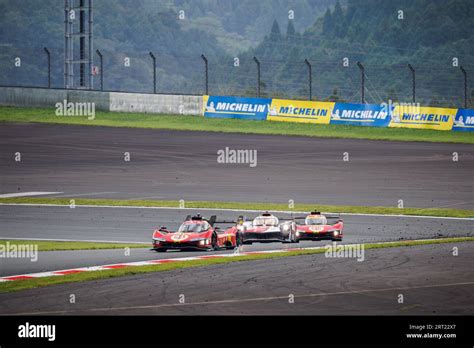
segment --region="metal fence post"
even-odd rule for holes
[[[100,77],[101,91],[103,91],[104,87],[104,82],[103,75],[104,77],[103,62],[103,56],[99,49],[97,49],[96,52],[99,57],[100,63]]]
[[[464,108],[467,109],[468,107],[467,89],[467,73],[465,69],[461,66],[460,65],[460,70],[462,71],[464,78]]]
[[[363,65],[359,62],[357,62],[357,64],[361,71],[361,103],[364,104],[365,104],[365,69]]]
[[[260,65],[260,61],[255,57],[253,57],[253,59],[257,65],[257,97],[260,98],[260,86],[261,76]]]
[[[49,49],[46,47],[44,47],[44,50],[47,55],[48,67],[48,88],[51,88],[51,57]]]
[[[205,66],[205,94],[208,95],[209,95],[209,84],[208,75],[208,61],[207,57],[203,54],[201,54],[201,58],[203,59]]]
[[[152,52],[150,50],[149,54],[153,61],[153,93],[156,94],[156,58]]]
[[[409,68],[412,74],[412,100],[414,104],[416,101],[416,79],[415,70],[411,64],[408,64],[408,68]]]
[[[310,63],[306,58],[305,60],[305,64],[307,65],[308,69],[308,74],[309,92],[309,99],[311,102],[312,98],[312,67]]]

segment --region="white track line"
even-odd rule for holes
[[[23,197],[34,196],[45,195],[49,195],[60,194],[64,192],[21,192],[19,193],[14,193],[4,194],[0,194],[0,198],[6,198]]]
[[[246,212],[261,213],[262,210],[235,209],[225,208],[190,208],[168,207],[131,206],[98,205],[88,205],[76,204],[75,208],[81,207],[88,208],[111,208],[134,209],[146,209],[169,210],[214,211]],[[465,218],[455,217],[427,216],[395,214],[368,214],[364,213],[322,212],[325,214],[337,214],[349,216],[387,217],[415,218],[426,219],[460,220],[474,221],[474,217]],[[56,204],[44,204],[22,203],[0,203],[0,206],[23,206],[46,207],[65,207],[70,208],[70,205]],[[309,212],[297,211],[270,210],[268,211],[274,213],[297,214],[306,214]]]
[[[244,256],[259,254],[268,254],[281,252],[285,253],[293,251],[316,250],[325,248],[325,246],[315,246],[317,247],[295,248],[268,250],[244,252],[237,253],[219,254],[176,258],[129,262],[114,264],[103,265],[87,267],[75,268],[63,270],[35,273],[16,275],[1,277],[0,282],[15,281],[42,277],[55,276],[59,276],[67,274],[76,273],[105,270],[120,268],[162,264],[172,262],[182,262],[194,260],[203,260],[211,258],[222,258]],[[368,243],[371,244],[388,245],[390,244],[399,243],[399,241],[393,241],[389,242]],[[412,240],[412,242],[432,241],[443,240],[441,239],[422,239],[418,240]],[[345,247],[355,246],[358,244],[344,244]]]

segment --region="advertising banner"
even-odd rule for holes
[[[231,118],[253,120],[265,120],[267,116],[268,110],[271,103],[271,99],[265,98],[255,98],[216,96],[204,96],[203,100],[204,108],[203,113],[205,117],[212,118]]]
[[[455,118],[452,130],[457,131],[474,131],[474,109],[458,109]]]
[[[402,104],[398,105],[395,105],[392,115],[392,119],[389,127],[400,128],[434,129],[437,130],[451,130],[452,128],[454,119],[456,115],[457,109],[433,107],[422,107],[414,105],[407,106]]]
[[[340,103],[336,103],[330,118],[330,124],[359,125],[357,126],[387,127],[390,123],[390,106],[386,105],[362,104]]]
[[[335,103],[333,102],[320,102],[273,99],[271,105],[267,118],[269,120],[273,121],[296,122],[308,123],[325,124],[329,124],[331,113]]]

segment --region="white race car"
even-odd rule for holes
[[[251,244],[255,242],[281,242],[294,243],[298,242],[296,235],[296,223],[291,219],[287,219],[287,221],[281,222],[280,219],[270,213],[266,212],[254,218],[252,221],[245,221],[244,217],[239,217],[238,222],[235,228],[240,232],[241,232],[243,244]]]

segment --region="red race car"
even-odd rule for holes
[[[242,243],[241,233],[232,228],[225,230],[225,231],[214,225],[217,223],[224,223],[235,224],[234,221],[225,221],[217,222],[215,215],[211,216],[209,220],[203,218],[200,214],[194,216],[188,215],[177,231],[170,231],[164,226],[154,231],[152,241],[154,250],[158,252],[164,252],[171,249],[184,250],[217,250],[223,248],[228,249],[232,249],[241,245]]]
[[[304,224],[296,224],[296,237],[298,241],[303,240],[323,240],[342,241],[344,224],[340,216],[332,216],[324,215],[316,211],[314,211],[305,217],[294,217],[295,220],[304,220]],[[332,220],[332,224],[327,220]]]

